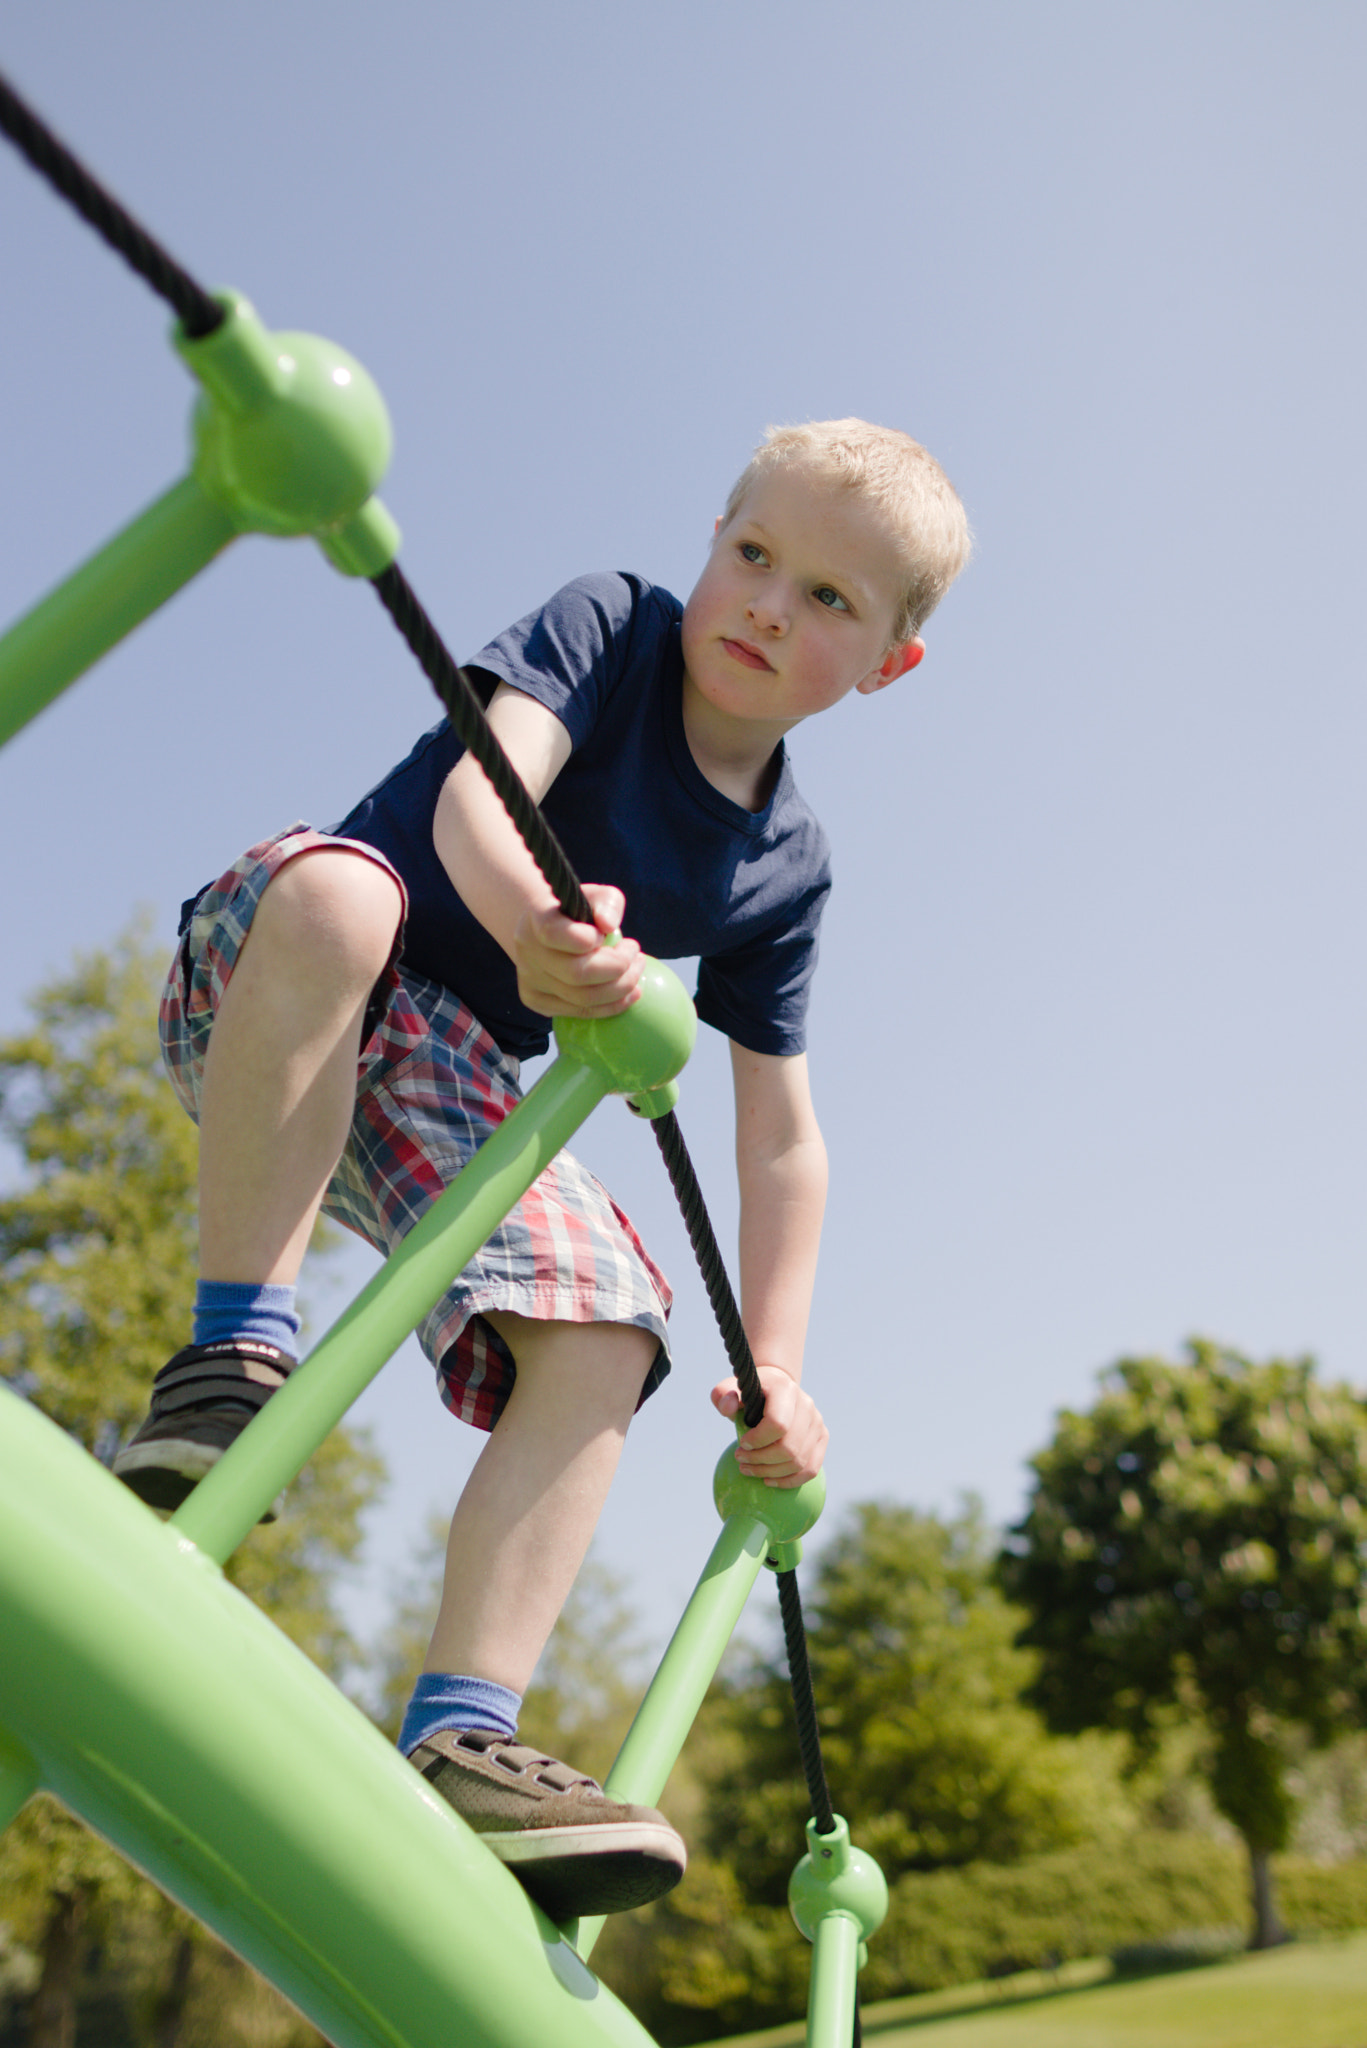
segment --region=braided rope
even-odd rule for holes
[[[178,314],[187,337],[197,340],[214,331],[225,318],[224,309],[128,214],[0,75],[0,129],[12,140],[32,165]]]
[[[801,1756],[812,1814],[819,1834],[831,1834],[835,1829],[835,1819],[822,1756],[804,1622],[795,1570],[778,1573],[779,1598]]]
[[[372,580],[379,596],[437,692],[460,739],[475,756],[567,915],[592,924],[592,911],[562,847],[490,729],[480,700],[396,563]],[[672,1110],[652,1123],[730,1364],[740,1387],[744,1420],[751,1429],[764,1417],[765,1401],[755,1362],[697,1178],[675,1115]],[[821,1752],[816,1706],[796,1574],[790,1570],[778,1574],[779,1595],[800,1749],[812,1813],[819,1833],[830,1833],[836,1825]]]
[[[531,797],[488,724],[481,703],[463,670],[457,665],[396,562],[372,579],[375,590],[436,691],[460,739],[480,764],[566,915],[575,921],[593,925],[593,911],[558,839]]]
[[[765,1402],[755,1363],[696,1175],[675,1115],[672,1110],[654,1121],[652,1126],[680,1208],[729,1361],[741,1388],[743,1416],[751,1429],[763,1418]]]

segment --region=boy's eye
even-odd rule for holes
[[[743,560],[749,563],[762,563],[766,560],[765,551],[758,544],[751,542],[741,542],[739,548],[739,552]]]
[[[848,610],[849,606],[839,592],[830,586],[819,586],[814,593],[817,602],[832,610]]]

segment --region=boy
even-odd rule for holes
[[[698,1012],[731,1038],[741,1199],[740,1274],[745,1325],[766,1397],[765,1418],[739,1444],[740,1467],[776,1487],[797,1487],[821,1468],[827,1430],[799,1378],[827,1176],[806,1073],[803,1026],[829,872],[825,836],[792,784],[783,735],[849,694],[874,695],[920,661],[919,627],[968,557],[964,510],[937,464],[908,437],[851,420],[772,431],[733,490],[688,606],[632,577],[583,578],[482,650],[472,666],[494,730],[579,871],[613,878],[587,887],[594,926],[565,918],[483,775],[444,721],[329,834],[300,827],[256,847],[190,905],[163,1005],[162,1045],[178,1091],[201,1127],[200,1272],[193,1341],[157,1375],[150,1415],[114,1465],[156,1507],[174,1508],[286,1376],[296,1357],[295,1279],[319,1206],[387,1251],[517,1099],[517,1061],[546,1047],[552,1015],[612,1016],[635,1001],[642,956],[700,957]],[[521,1696],[590,1541],[633,1412],[667,1373],[668,1286],[603,1188],[562,1153],[419,1330],[448,1407],[491,1434],[454,1512],[439,1621],[399,1739],[403,1750],[557,1919],[642,1904],[679,1880],[685,1846],[659,1813],[610,1801],[593,1782],[514,1743]],[[735,1380],[711,1392],[722,1415],[739,1410]]]

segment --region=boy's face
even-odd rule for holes
[[[773,471],[754,483],[728,524],[719,524],[706,565],[685,609],[682,629],[686,689],[696,691],[713,719],[748,729],[770,745],[795,723],[837,703],[853,690],[869,695],[919,661],[922,643],[892,646],[893,623],[905,577],[881,514],[862,497],[795,469]]]

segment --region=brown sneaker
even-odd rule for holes
[[[656,1809],[613,1801],[596,1781],[545,1755],[486,1731],[438,1731],[414,1749],[409,1761],[512,1871],[549,1917],[556,1921],[627,1910],[653,1901],[674,1887],[684,1875],[687,1859],[684,1841]]]

